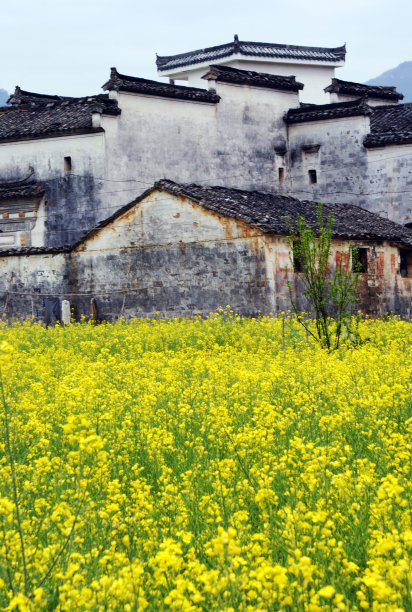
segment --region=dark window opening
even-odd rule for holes
[[[412,250],[408,249],[400,249],[400,273],[401,277],[406,278],[412,278]]]
[[[367,253],[368,249],[364,247],[358,247],[353,249],[352,262],[352,272],[367,273],[368,269],[368,257]]]
[[[284,179],[284,169],[283,167],[279,167],[278,170],[278,178],[281,183]]]
[[[64,169],[65,173],[67,173],[71,172],[72,168],[72,160],[70,156],[66,156],[68,157],[64,157]]]
[[[303,271],[303,257],[301,252],[300,243],[299,241],[298,245],[295,241],[293,247],[293,268],[294,272],[299,273]]]
[[[317,173],[315,169],[310,169],[308,172],[309,176],[309,180],[310,184],[316,184],[317,182]]]

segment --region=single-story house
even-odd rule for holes
[[[316,225],[317,203],[287,196],[215,186],[181,185],[168,180],[162,180],[100,223],[74,244],[60,247],[6,248],[0,251],[0,292],[3,297],[3,312],[6,317],[43,316],[44,300],[49,298],[68,299],[77,316],[89,315],[92,298],[101,319],[114,320],[119,317],[188,315],[211,312],[229,304],[238,313],[250,314],[286,311],[291,306],[287,284],[289,278],[299,294],[301,290],[300,273],[294,271],[287,240],[288,232],[287,213],[293,222],[299,213],[312,226]],[[361,252],[362,269],[359,286],[359,307],[366,313],[378,315],[390,312],[410,317],[412,290],[412,230],[353,205],[341,204],[323,204],[324,216],[334,213],[331,267],[352,244]],[[299,305],[303,309],[308,307],[301,298]]]

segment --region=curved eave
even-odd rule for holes
[[[220,97],[218,95],[214,94],[207,95],[203,98],[199,98],[191,97],[183,93],[179,95],[160,91],[156,92],[142,91],[137,91],[132,88],[123,87],[119,87],[117,91],[121,94],[123,93],[138,96],[153,98],[153,97],[175,101],[196,103],[197,104],[204,104],[215,105],[220,102]],[[207,90],[205,90],[205,94],[208,94]]]
[[[88,128],[76,130],[58,131],[44,133],[23,135],[11,135],[7,137],[0,137],[0,145],[4,143],[17,142],[35,140],[45,140],[53,138],[57,138],[74,137],[84,135],[89,135],[98,134],[106,131],[101,127],[97,128]]]
[[[412,145],[412,133],[387,133],[383,133],[369,134],[364,138],[363,142],[365,149],[373,149],[382,148],[390,146]]]
[[[345,66],[345,60],[327,60],[305,59],[275,57],[267,55],[248,55],[237,53],[218,58],[213,59],[206,61],[188,63],[169,68],[158,67],[157,71],[159,76],[179,78],[183,78],[189,72],[202,68],[208,69],[211,64],[219,65],[220,64],[226,64],[229,62],[241,61],[246,63],[253,62],[272,64],[307,65],[333,68]]]

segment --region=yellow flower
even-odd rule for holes
[[[318,595],[321,597],[329,599],[331,599],[335,593],[335,590],[333,586],[329,585],[322,588],[318,591]]]

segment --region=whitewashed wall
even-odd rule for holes
[[[287,109],[298,105],[298,94],[243,86],[235,86],[218,83],[217,92],[222,98],[218,104],[203,103],[124,93],[117,94],[122,113],[115,123],[109,118],[103,118],[102,126],[106,131],[106,178],[118,181],[117,202],[130,201],[133,195],[152,185],[158,179],[165,178],[184,183],[217,184],[242,188],[273,190],[273,180],[276,172],[275,147],[286,142],[286,127],[283,121],[283,116]]]
[[[403,225],[412,221],[412,145],[390,146],[379,148],[366,149],[363,144],[363,140],[370,130],[368,117],[361,116],[322,121],[314,121],[289,126],[290,193],[299,198],[332,202],[355,204]],[[309,180],[309,169],[315,169],[317,173],[317,183],[312,185]],[[311,145],[321,145],[317,153],[305,152],[305,148]]]
[[[0,180],[18,180],[28,176],[30,167],[34,169],[33,179],[46,183],[46,192],[44,202],[38,212],[38,223],[32,238],[32,245],[41,246],[45,243],[50,244],[69,244],[81,236],[89,228],[108,215],[109,210],[105,198],[105,183],[102,179],[105,173],[105,134],[101,132],[92,134],[63,136],[56,138],[47,138],[0,143]],[[71,157],[72,168],[70,173],[65,172],[64,157]]]
[[[369,193],[367,205],[368,209],[401,224],[412,223],[412,145],[399,145],[379,148],[367,149],[368,176],[366,187]]]
[[[367,154],[363,144],[363,138],[369,131],[369,117],[360,116],[321,121],[315,121],[289,125],[289,158],[291,177],[291,193],[297,198],[317,201],[345,203],[351,203],[367,208],[368,199],[366,194],[368,190],[367,179]],[[312,169],[317,171],[317,183],[311,185],[308,172]],[[307,149],[311,146],[319,147],[318,151]]]
[[[337,66],[320,62],[315,64],[309,61],[296,63],[295,61],[286,59],[281,62],[262,60],[255,58],[247,59],[241,56],[237,59],[223,58],[212,63],[218,65],[224,65],[243,70],[249,70],[284,76],[295,76],[298,81],[303,83],[305,87],[300,93],[300,100],[304,102],[320,104],[325,104],[329,102],[329,97],[323,90],[331,83],[331,79],[335,77],[335,70]],[[176,79],[176,83],[181,81],[192,87],[204,87],[205,81],[201,78],[208,71],[208,63],[201,66],[196,66],[180,72],[167,72],[168,77]],[[165,73],[159,72],[159,77],[164,77]]]

